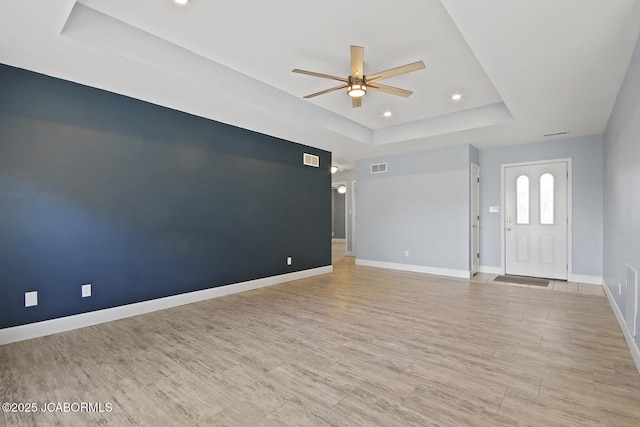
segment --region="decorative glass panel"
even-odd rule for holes
[[[550,225],[554,224],[554,176],[549,173],[545,173],[540,178],[540,223],[543,225]]]
[[[529,213],[530,209],[529,207],[530,203],[529,178],[526,176],[522,175],[517,178],[516,185],[517,200],[516,219],[516,224],[529,224]]]

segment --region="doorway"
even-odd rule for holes
[[[504,274],[567,280],[569,268],[570,194],[569,175],[570,159],[503,165],[503,246]]]
[[[347,183],[343,182],[332,183],[332,237],[332,258],[333,262],[345,256],[347,251]]]

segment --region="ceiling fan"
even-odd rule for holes
[[[419,61],[405,65],[369,75],[365,75],[363,70],[364,62],[364,47],[351,45],[350,49],[351,57],[351,73],[347,78],[298,69],[291,70],[293,72],[343,82],[342,85],[308,95],[303,97],[306,99],[347,88],[347,94],[352,98],[352,107],[355,108],[362,106],[362,97],[370,90],[377,91],[404,97],[409,97],[413,92],[408,90],[380,84],[378,82],[385,79],[412,72],[425,68],[423,61]]]

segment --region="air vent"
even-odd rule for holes
[[[306,165],[314,167],[319,167],[319,157],[315,155],[304,153],[303,156],[303,164]]]
[[[569,133],[569,131],[563,131],[561,132],[551,133],[543,135],[543,137],[550,137],[555,136],[564,135]]]
[[[626,267],[626,307],[625,320],[633,338],[635,339],[637,334],[636,328],[637,320],[638,303],[637,298],[638,298],[637,285],[637,270],[627,264]]]
[[[382,173],[387,172],[387,163],[381,163],[379,164],[372,164],[371,167],[371,172],[372,174],[377,173]]]

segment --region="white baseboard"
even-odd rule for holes
[[[603,281],[602,277],[598,276],[583,275],[575,274],[569,274],[567,280],[572,282],[576,282],[588,284],[602,285]],[[502,267],[486,266],[479,265],[479,273],[483,273],[501,275],[503,274]]]
[[[568,279],[568,281],[572,282],[576,282],[588,284],[601,285],[603,284],[603,280],[602,277],[598,276],[583,275],[573,274],[569,274]]]
[[[346,243],[346,239],[344,238],[332,238],[332,242],[337,243]]]
[[[615,300],[609,288],[602,279],[602,284],[606,295],[612,308],[616,318],[623,333],[625,339],[629,348],[633,359],[637,369],[640,373],[640,349],[637,344],[634,340],[626,324],[624,317]]]
[[[357,265],[382,268],[405,271],[422,273],[459,278],[470,278],[470,271],[449,269],[417,265],[394,263],[370,260],[358,259],[356,257],[355,264]]]
[[[478,272],[481,273],[494,274],[498,275],[502,275],[502,268],[500,267],[488,266],[484,266],[480,265],[478,268],[479,268]]]
[[[74,315],[23,325],[8,328],[0,329],[0,345],[39,337],[81,328],[124,318],[196,302],[292,281],[332,272],[334,268],[331,265],[264,278],[233,284],[156,299]]]

